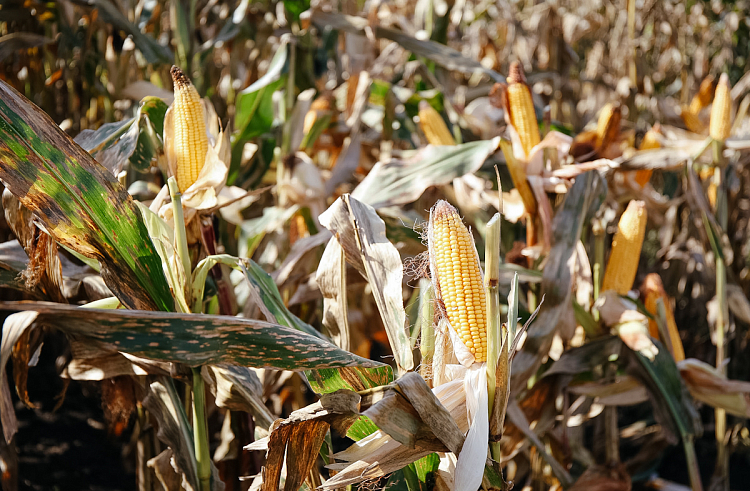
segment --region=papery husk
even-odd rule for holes
[[[468,416],[471,423],[465,442],[457,461],[455,476],[455,490],[472,490],[480,487],[489,448],[489,426],[487,380],[486,363],[477,364],[469,368],[464,380],[464,386]]]
[[[341,470],[337,474],[322,485],[321,489],[326,490],[338,489],[353,484],[367,480],[376,479],[401,468],[433,452],[419,448],[410,448],[400,444],[381,430],[374,433],[354,444],[347,449],[334,455],[334,459],[350,462],[350,464],[339,463],[326,466],[333,470]],[[457,379],[431,390],[450,413],[461,431],[465,433],[469,428],[467,415],[464,380]]]

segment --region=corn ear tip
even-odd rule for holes
[[[728,74],[726,73],[722,73],[719,79],[717,86],[717,91],[719,85],[726,86],[724,87],[730,88],[730,84]]]
[[[513,61],[510,65],[507,80],[508,84],[519,83],[526,83],[526,78],[521,63],[517,61]]]
[[[191,81],[185,74],[181,68],[175,65],[173,65],[170,70],[170,74],[172,78],[173,82],[176,87],[187,86],[192,85]]]

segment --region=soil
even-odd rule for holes
[[[108,432],[101,404],[101,393],[97,382],[71,382],[62,405],[56,412],[57,398],[64,388],[64,381],[58,376],[56,362],[59,357],[65,356],[67,343],[60,333],[48,333],[37,366],[30,368],[28,384],[30,399],[38,408],[30,410],[18,400],[12,388],[19,425],[16,441],[18,458],[18,490],[67,490],[116,491],[135,490],[136,482],[132,455],[123,455],[128,448],[129,439],[132,429],[128,427],[118,438]]]

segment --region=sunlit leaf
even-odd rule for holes
[[[451,146],[436,146],[428,145],[406,160],[392,160],[387,163],[378,162],[352,193],[354,198],[377,209],[382,207],[407,204],[417,200],[428,187],[448,184],[458,177],[476,172],[484,162],[498,147],[500,138],[492,139]]]
[[[163,273],[160,260],[154,249],[140,215],[131,197],[110,172],[100,165],[87,153],[70,139],[46,114],[4,83],[0,83],[0,179],[17,198],[40,218],[48,233],[60,243],[86,256],[100,260],[104,281],[124,304],[132,308],[151,310],[172,310],[173,300]]]
[[[297,371],[319,368],[353,367],[357,366],[373,368],[384,366],[379,362],[368,360],[339,349],[330,342],[287,327],[262,321],[223,316],[150,312],[144,311],[87,309],[60,304],[37,302],[0,302],[0,310],[11,311],[32,310],[38,314],[26,322],[26,326],[39,325],[54,327],[72,336],[83,338],[99,343],[105,348],[155,360],[182,363],[194,367],[209,364],[227,364]]]

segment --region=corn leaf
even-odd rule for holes
[[[0,180],[22,203],[39,217],[50,235],[60,243],[88,257],[98,259],[102,265],[102,275],[106,283],[124,304],[131,308],[149,310],[172,310],[173,301],[160,261],[132,198],[110,173],[74,142],[42,111],[3,82],[0,86]]]
[[[397,249],[385,237],[385,225],[373,208],[365,205],[348,195],[344,195],[320,216],[320,222],[334,234],[344,251],[347,262],[351,263],[371,285],[376,304],[387,333],[390,346],[397,366],[401,372],[412,370],[414,363],[410,340],[407,335],[406,313],[404,308],[402,291],[403,265]]]
[[[162,313],[142,311],[87,309],[67,305],[42,302],[0,302],[0,311],[33,311],[37,313],[25,326],[40,325],[54,327],[70,335],[98,342],[102,347],[154,360],[181,363],[194,367],[209,364],[226,364],[297,371],[319,368],[362,367],[382,367],[381,363],[365,359],[342,350],[326,340],[280,325],[262,321],[223,316],[192,314]],[[3,361],[10,351],[1,353]]]
[[[571,296],[571,284],[573,276],[570,259],[575,252],[582,230],[587,218],[592,216],[603,201],[607,189],[605,181],[596,171],[589,171],[579,176],[567,194],[564,202],[556,214],[552,226],[553,234],[552,245],[543,274],[542,283],[542,292],[545,297],[544,306],[532,330],[528,331],[523,350],[517,353],[513,363],[512,386],[514,390],[525,384],[541,364],[543,358],[548,352],[561,317],[567,309],[572,309]]]
[[[448,184],[458,177],[476,172],[484,162],[498,147],[500,138],[491,139],[452,146],[427,146],[406,160],[394,159],[387,163],[378,162],[352,193],[352,197],[375,208],[406,204],[417,200],[428,187]]]
[[[157,97],[145,97],[142,102],[135,117],[125,121],[104,124],[96,130],[84,130],[75,137],[75,141],[116,176],[129,162],[137,169],[142,171],[148,169],[153,161],[162,150],[161,138],[163,133],[163,123],[165,114],[168,107],[166,103]]]

